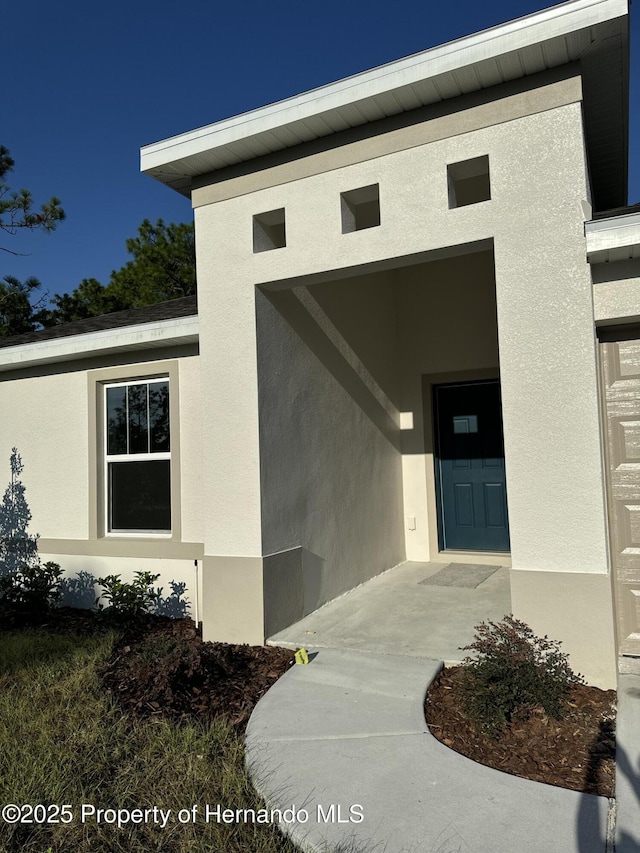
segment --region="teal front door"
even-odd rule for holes
[[[485,381],[440,385],[434,386],[434,409],[436,452],[436,480],[438,500],[438,524],[441,549],[493,551],[509,551],[509,540],[500,385],[498,379]]]

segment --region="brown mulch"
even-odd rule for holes
[[[460,699],[462,666],[443,669],[429,689],[425,705],[426,720],[432,734],[447,746],[477,762],[514,775],[557,786],[608,797],[614,797],[615,773],[615,692],[579,684],[571,688],[565,717],[558,721],[546,716],[541,709],[535,709],[529,719],[513,719],[496,741],[478,731],[462,709]]]
[[[294,662],[294,652],[281,648],[204,642],[190,619],[173,620],[162,617],[148,617],[126,632],[116,645],[111,659],[101,672],[104,685],[123,708],[136,716],[145,718],[198,719],[204,721],[221,718],[239,732],[244,732],[252,711],[260,698]]]

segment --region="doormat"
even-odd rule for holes
[[[459,563],[449,563],[435,574],[419,582],[420,585],[431,585],[447,587],[468,588],[476,588],[501,567],[496,565],[465,564]]]

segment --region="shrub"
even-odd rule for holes
[[[505,616],[500,623],[487,622],[476,626],[475,641],[463,649],[477,652],[477,658],[466,657],[464,661],[463,700],[464,709],[480,731],[496,738],[514,716],[526,719],[536,707],[542,708],[547,715],[559,720],[564,714],[566,697],[572,684],[584,682],[582,676],[574,674],[568,663],[568,655],[561,652],[559,642],[536,636],[527,625],[511,616]]]
[[[0,504],[0,597],[5,604],[28,611],[32,615],[42,615],[61,597],[61,567],[53,562],[41,563],[37,548],[38,536],[28,533],[31,512],[25,497],[25,488],[20,478],[24,468],[20,454],[15,447],[11,450],[10,463],[11,478]]]
[[[11,478],[0,504],[0,571],[4,574],[10,574],[21,571],[25,565],[31,565],[38,562],[37,549],[37,535],[29,535],[28,528],[32,516],[25,495],[25,488],[19,477],[24,469],[21,457],[15,446],[11,451],[10,462]]]
[[[133,618],[148,610],[156,601],[158,594],[152,585],[159,578],[159,574],[137,571],[134,575],[134,580],[130,583],[122,582],[119,575],[111,575],[97,579],[98,583],[104,587],[104,591],[101,597],[109,602],[111,616],[127,618]],[[104,609],[97,599],[96,603],[99,609]]]
[[[61,567],[52,561],[41,564],[39,560],[22,566],[15,571],[0,577],[0,596],[6,603],[15,606],[28,608],[32,612],[40,612],[45,611],[56,601],[60,598],[61,592],[60,587],[62,571]]]

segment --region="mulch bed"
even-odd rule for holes
[[[203,642],[191,619],[174,620],[150,616],[126,631],[116,646],[111,659],[101,672],[104,684],[125,710],[144,718],[198,719],[207,721],[219,716],[239,732],[244,732],[252,711],[259,699],[294,662],[294,652],[282,648]]]
[[[432,734],[447,746],[480,763],[514,775],[578,791],[612,797],[615,789],[615,730],[614,726],[616,693],[580,684],[572,686],[565,716],[560,722],[550,718],[540,709],[534,709],[529,719],[513,719],[496,741],[478,731],[460,706],[462,666],[443,669],[429,689],[425,705],[426,720]]]

